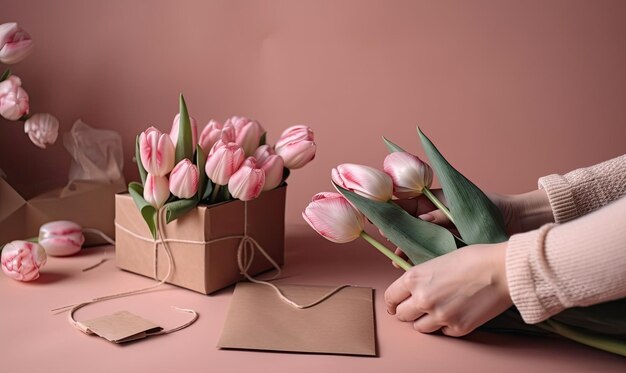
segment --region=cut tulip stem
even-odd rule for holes
[[[424,187],[422,192],[431,202],[447,216],[450,221],[454,224],[454,220],[448,208],[431,192],[428,188]]]
[[[215,184],[210,198],[210,202],[211,204],[216,202],[216,200],[219,194],[220,188],[221,190],[221,185],[217,184]]]
[[[364,230],[360,235],[368,242],[386,256],[394,262],[400,267],[406,271],[407,271],[413,267],[405,260],[394,253],[382,244],[368,234]]]

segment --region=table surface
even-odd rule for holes
[[[362,240],[341,245],[328,242],[304,225],[287,225],[286,262],[282,278],[276,283],[331,285],[351,284],[375,288],[375,308],[378,357],[369,357],[227,350],[218,350],[216,346],[227,312],[234,286],[207,296],[170,285],[163,285],[158,291],[99,303],[78,311],[78,319],[92,318],[122,309],[132,311],[167,328],[186,322],[188,315],[175,312],[170,306],[195,309],[200,315],[198,321],[188,328],[173,334],[155,337],[124,345],[117,345],[74,329],[67,321],[67,313],[53,315],[50,309],[103,295],[152,285],[154,280],[119,270],[113,260],[113,247],[89,248],[72,257],[60,258],[50,257],[38,280],[31,283],[21,283],[0,275],[1,312],[0,317],[0,371],[5,372],[205,372],[374,372],[501,372],[626,372],[626,359],[555,337],[501,334],[479,331],[463,338],[452,338],[440,335],[424,335],[413,330],[410,323],[401,323],[385,312],[383,297],[386,287],[402,273],[390,265],[388,260]],[[105,249],[110,260],[97,268],[83,273],[81,269],[98,261]]]

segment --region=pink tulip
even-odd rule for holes
[[[176,148],[179,132],[180,118],[180,114],[176,114],[175,118],[174,118],[171,130],[169,135],[174,146]],[[195,152],[195,145],[199,143],[197,141],[198,137],[197,135],[198,131],[197,122],[194,117],[189,116],[190,121],[192,138],[192,145]]]
[[[263,188],[265,181],[265,172],[259,168],[254,157],[248,157],[240,168],[233,174],[228,183],[228,189],[233,197],[243,201],[247,201],[257,198],[263,190]]]
[[[145,183],[143,196],[146,201],[151,205],[158,209],[160,209],[165,203],[169,197],[170,193],[169,189],[169,185],[167,177],[163,176],[157,176],[152,174],[148,174]]]
[[[263,145],[255,150],[254,157],[257,161],[257,166],[265,172],[265,183],[263,189],[263,191],[271,190],[279,186],[283,178],[284,160],[279,156],[275,154],[271,146],[267,145]]]
[[[231,177],[241,166],[244,161],[245,157],[244,151],[239,144],[233,142],[229,143],[225,143],[220,140],[212,148],[207,159],[205,167],[205,171],[208,177],[215,183],[219,185],[227,185]]]
[[[85,240],[81,226],[71,221],[54,221],[45,224],[40,227],[39,234],[39,243],[45,250],[48,255],[55,256],[68,256],[79,252]]]
[[[333,242],[340,243],[345,243],[350,242],[358,238],[364,230],[365,220],[363,214],[354,208],[341,194],[337,193],[325,192],[327,193],[319,193],[312,197],[312,201],[306,208],[302,215],[305,221],[316,231],[324,237]]]
[[[200,134],[199,143],[205,154],[210,151],[215,143],[221,140],[225,143],[234,142],[236,141],[236,136],[234,127],[229,123],[223,125],[218,122],[212,119],[205,127]]]
[[[21,86],[21,80],[17,75],[12,75],[0,83],[0,115],[9,120],[17,120],[29,113],[29,98],[27,93]]]
[[[385,173],[374,168],[366,166],[353,164],[343,164],[332,169],[331,177],[334,183],[343,188],[354,192],[357,194],[370,199],[384,202],[389,201],[392,197],[393,189],[393,185],[391,177]]]
[[[433,180],[433,172],[430,166],[414,155],[406,152],[393,152],[386,157],[384,161],[384,170],[393,180],[394,195],[399,198],[413,198],[422,194],[424,188],[429,188]]]
[[[276,153],[284,159],[285,167],[292,169],[296,169],[301,168],[315,158],[316,150],[316,145],[314,141],[314,136],[313,132],[309,127],[302,125],[298,125],[287,128],[282,134],[275,146]]]
[[[169,189],[174,196],[184,199],[191,198],[197,193],[198,188],[199,176],[198,167],[191,162],[190,160],[185,158],[176,165],[172,171],[169,178]]]
[[[239,117],[235,116],[228,119],[225,125],[228,124],[232,124],[235,130],[236,136],[236,141],[244,150],[246,156],[251,156],[259,145],[261,137],[265,131],[261,125],[257,121],[251,120],[245,117]]]
[[[39,270],[46,262],[47,257],[44,248],[40,245],[36,243],[25,241],[13,241],[4,246],[0,259],[2,270],[6,275],[16,280],[23,281],[29,281],[36,280],[39,276]]]
[[[170,137],[166,134],[162,134],[158,129],[151,127],[140,134],[140,157],[143,165],[147,172],[155,176],[165,176],[171,171],[174,166],[175,158],[175,148]]]
[[[0,62],[7,64],[12,64],[22,61],[32,50],[33,42],[29,34],[15,23],[7,23],[0,25]]]
[[[59,123],[57,119],[50,114],[45,113],[45,114],[38,113],[33,115],[28,119],[26,121],[24,125],[24,130],[28,135],[32,143],[40,148],[45,149],[47,144],[54,144],[58,136]]]

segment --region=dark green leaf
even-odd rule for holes
[[[259,142],[259,146],[266,145],[266,140],[267,132],[264,132],[261,137]]]
[[[424,149],[439,180],[441,185],[456,226],[462,238],[468,245],[480,243],[494,243],[506,241],[508,237],[505,230],[504,220],[500,211],[483,192],[454,168],[447,161],[423,132],[418,127],[418,132]]]
[[[183,95],[181,93],[179,105],[180,109],[179,126],[179,132],[176,146],[175,159],[175,164],[178,164],[181,160],[186,158],[192,161],[193,157],[193,153],[195,144],[193,144],[191,125],[189,115]]]
[[[146,222],[152,235],[153,239],[156,239],[157,233],[157,212],[156,208],[148,203],[143,197],[143,186],[136,182],[131,182],[128,187],[129,193],[133,199],[142,216]]]
[[[207,184],[206,184],[204,192],[201,199],[203,201],[207,201],[210,197],[212,193],[215,186],[211,180],[207,178]]]
[[[183,199],[167,203],[164,207],[166,212],[166,222],[170,223],[191,210],[196,207],[199,201],[196,199]]]
[[[11,70],[10,69],[6,69],[8,70],[5,70],[3,74],[2,75],[1,77],[0,75],[0,82],[1,82],[7,79],[11,74]]]
[[[446,229],[434,224],[429,223],[412,216],[393,202],[382,202],[370,200],[336,185],[334,186],[375,225],[380,229],[391,242],[397,246],[401,247],[414,264],[417,264],[437,256],[456,250],[455,240],[451,233]]]
[[[202,201],[205,191],[205,187],[208,181],[208,178],[205,169],[206,157],[202,149],[199,145],[196,145],[196,151],[195,155],[196,163],[199,173],[199,178],[197,195],[197,199]]]
[[[383,137],[383,140],[387,148],[390,153],[397,152],[405,152],[405,150],[399,146],[387,139],[388,138]]]
[[[144,167],[141,160],[140,145],[140,136],[139,134],[136,138],[135,157],[142,185],[145,185],[145,183],[147,176],[147,172]]]

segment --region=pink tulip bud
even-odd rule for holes
[[[47,257],[44,248],[40,245],[36,243],[25,241],[13,241],[4,246],[0,259],[2,270],[6,275],[16,280],[23,281],[31,281],[39,278],[39,270],[46,262]]]
[[[21,86],[21,80],[17,75],[12,75],[0,83],[0,115],[9,120],[15,121],[19,119],[24,115],[29,113],[29,98],[27,93]]]
[[[171,130],[169,135],[173,144],[176,148],[179,132],[180,118],[180,114],[176,114],[175,118],[174,118]],[[192,145],[195,151],[195,145],[199,143],[197,141],[198,137],[197,135],[198,131],[197,122],[194,117],[189,116],[190,121],[192,138]]]
[[[327,193],[319,193],[312,197],[312,201],[306,208],[302,215],[305,221],[316,231],[324,237],[333,242],[340,243],[345,243],[350,242],[358,238],[364,230],[365,220],[363,214],[354,208],[341,194],[337,193],[325,192]]]
[[[45,250],[48,255],[55,256],[68,256],[79,252],[85,240],[81,226],[71,221],[55,221],[44,224],[40,227],[39,234],[39,243]]]
[[[205,171],[208,177],[215,183],[219,185],[227,185],[231,177],[241,166],[245,158],[244,152],[240,145],[233,142],[225,144],[220,139],[213,147],[210,152],[205,165]]]
[[[169,178],[169,189],[174,196],[185,199],[192,198],[196,194],[198,189],[199,175],[198,168],[189,160],[185,158],[176,165],[172,171]]]
[[[228,183],[228,189],[233,197],[243,201],[247,201],[257,198],[263,190],[263,188],[265,181],[265,172],[257,166],[256,161],[254,157],[248,157],[240,168],[233,174]]]
[[[332,169],[331,177],[334,183],[343,188],[352,191],[361,196],[374,200],[385,202],[389,201],[392,197],[393,189],[393,183],[391,177],[385,173],[374,168],[366,166],[354,164],[343,164]]]
[[[399,198],[413,198],[422,194],[424,188],[429,188],[433,180],[433,172],[430,166],[414,155],[406,152],[392,152],[384,159],[384,170],[393,180],[394,195]]]
[[[24,130],[28,135],[32,143],[40,148],[45,149],[47,144],[54,144],[58,136],[59,123],[57,119],[50,114],[45,113],[45,114],[38,113],[27,119],[24,125]]]
[[[273,189],[281,184],[283,175],[284,161],[281,156],[276,155],[272,147],[268,145],[262,145],[255,150],[254,157],[257,161],[257,165],[265,172],[265,182],[263,190],[265,191]]]
[[[169,189],[169,185],[167,177],[163,176],[157,176],[152,174],[148,174],[145,182],[143,195],[145,200],[151,205],[158,209],[160,209],[165,203],[169,197],[170,193]]]
[[[166,134],[162,134],[158,129],[151,127],[141,133],[139,141],[140,143],[140,157],[143,165],[147,172],[156,176],[165,176],[171,171],[174,166],[175,156],[175,148],[170,137]]]
[[[215,120],[210,120],[208,124],[202,129],[199,139],[199,144],[205,153],[206,154],[221,137],[223,125]]]
[[[297,125],[288,128],[284,131],[275,146],[276,153],[284,159],[285,167],[292,169],[296,169],[301,168],[315,158],[316,150],[316,145],[314,141],[314,136],[313,132],[309,127],[302,125]]]
[[[243,117],[235,116],[229,119],[228,119],[225,125],[232,124],[235,130],[236,136],[236,141],[244,150],[246,156],[251,156],[259,145],[261,137],[265,131],[261,125],[256,121]]]
[[[7,23],[0,25],[0,62],[7,64],[12,64],[22,61],[32,50],[33,42],[29,34],[15,23]]]

